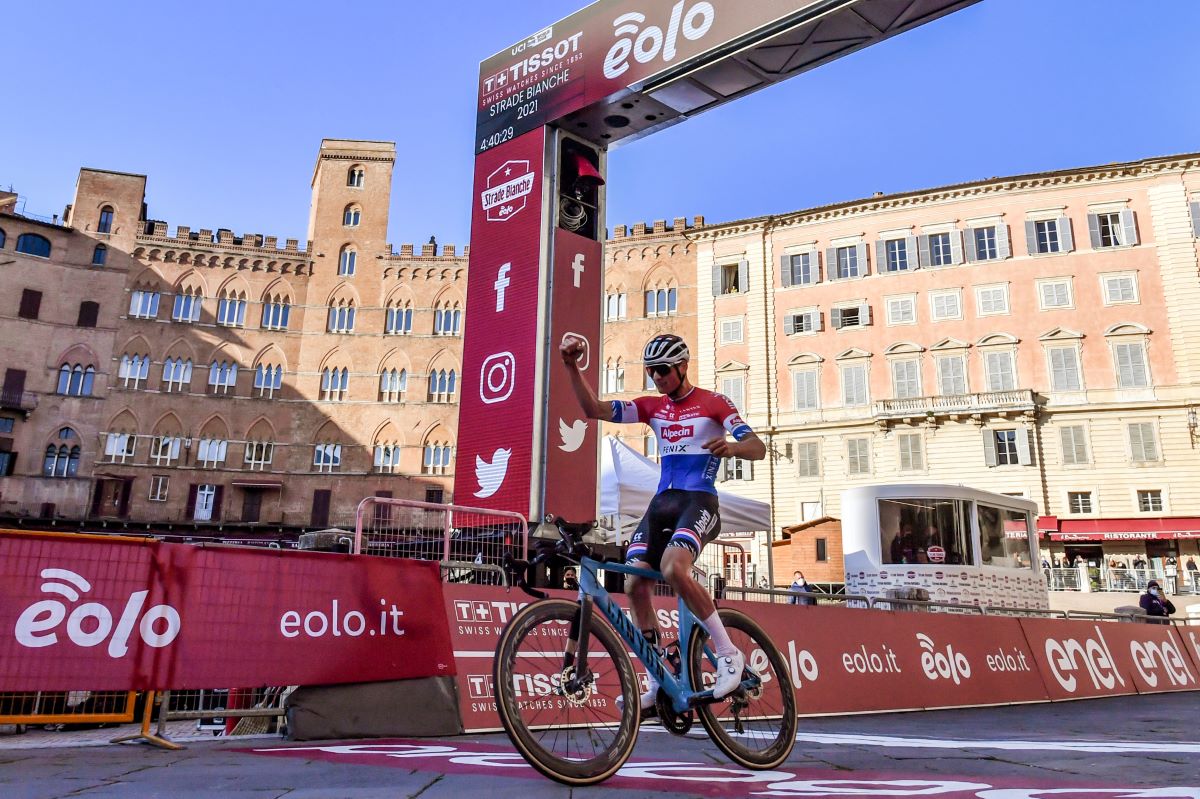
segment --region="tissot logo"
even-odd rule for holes
[[[693,434],[694,428],[692,425],[669,425],[662,430],[661,437],[664,441],[671,442],[675,442],[685,437],[689,437]]]

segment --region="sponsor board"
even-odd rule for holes
[[[0,691],[127,690],[210,688],[217,686],[343,683],[453,674],[453,666],[437,564],[405,560],[147,542],[79,540],[56,537],[0,534],[0,562],[6,567],[0,589]]]
[[[593,4],[537,32],[480,63],[477,109],[476,152],[481,153],[598,101],[615,97],[670,69],[681,67],[734,40],[754,35],[756,31],[819,5],[819,0],[758,0],[750,4],[726,0],[678,0],[668,3],[651,3],[646,0],[616,0]]]
[[[602,244],[563,229],[555,229],[553,236],[554,247],[549,340],[552,344],[549,355],[547,412],[545,420],[546,462],[542,475],[571,475],[570,479],[544,479],[543,515],[578,520],[594,519],[597,514],[597,485],[599,481],[599,425],[584,417],[571,387],[568,374],[553,344],[571,336],[589,342],[584,358],[592,359],[592,343],[601,342]],[[579,364],[583,380],[598,394],[601,369],[581,360]]]
[[[493,510],[513,511],[527,516],[531,511],[531,491],[535,460],[532,450],[539,363],[538,344],[539,294],[543,281],[541,251],[545,130],[536,130],[476,157],[471,236],[471,263],[486,279],[469,281],[464,336],[463,361],[454,496],[469,498],[469,504]]]

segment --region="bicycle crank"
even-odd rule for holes
[[[686,735],[690,730],[694,721],[694,713],[690,710],[679,713],[675,713],[670,697],[661,688],[657,693],[655,699],[655,710],[662,726],[670,733],[681,736]]]

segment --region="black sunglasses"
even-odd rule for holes
[[[657,374],[659,376],[665,376],[669,374],[674,367],[672,365],[664,364],[656,364],[644,367],[647,373]]]

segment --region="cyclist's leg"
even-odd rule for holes
[[[677,526],[662,557],[662,571],[666,580],[683,599],[689,610],[702,622],[711,639],[718,659],[717,680],[713,690],[713,696],[720,699],[732,691],[740,684],[744,661],[743,655],[732,643],[707,590],[692,577],[693,566],[703,546],[718,536],[720,531],[720,521],[717,496],[703,492],[691,492],[691,501],[679,517]]]
[[[659,494],[654,498],[631,540],[627,553],[626,565],[657,570],[663,552],[674,524],[673,519],[664,519],[672,510],[670,498]],[[632,619],[647,640],[657,647],[659,640],[658,625],[652,602],[654,580],[629,574],[626,578],[626,593],[629,599]],[[659,687],[653,676],[647,674],[647,690],[641,694],[640,704],[643,711],[652,707]]]

